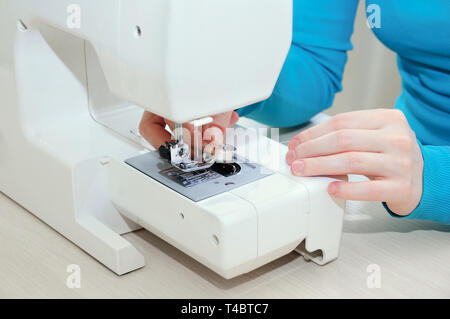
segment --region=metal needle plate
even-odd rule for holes
[[[273,174],[273,171],[254,163],[250,163],[237,160],[241,168],[239,173],[233,176],[225,177],[210,169],[194,172],[183,172],[175,168],[165,160],[161,158],[158,152],[151,152],[126,160],[126,163],[151,178],[163,184],[173,190],[195,202],[203,200],[208,198],[231,190]]]

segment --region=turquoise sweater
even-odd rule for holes
[[[376,36],[389,48],[397,53],[399,70],[402,77],[402,92],[396,103],[395,107],[403,111],[417,136],[424,160],[424,185],[423,194],[420,204],[407,218],[428,219],[450,224],[450,0],[367,0],[366,4],[370,23]],[[347,51],[352,49],[351,38],[358,0],[294,0],[294,28],[292,46],[272,96],[267,100],[239,110],[239,114],[272,126],[281,127],[294,126],[305,122],[316,114],[332,105],[335,93],[341,90],[341,81],[347,58]]]

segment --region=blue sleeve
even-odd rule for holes
[[[412,219],[420,219],[431,220],[450,225],[450,146],[433,146],[429,145],[425,146],[419,142],[422,152],[424,162],[423,183],[423,192],[421,200],[417,208],[410,215],[401,218]],[[393,217],[401,217],[391,212],[385,202],[384,206]]]
[[[332,105],[335,93],[342,90],[341,82],[344,68],[347,60],[347,51],[353,49],[350,40],[353,30],[354,21],[359,0],[294,0],[294,14],[293,43],[273,93],[269,99],[238,110],[239,116],[245,116],[268,125],[276,127],[285,127],[298,125],[307,121],[316,114]]]

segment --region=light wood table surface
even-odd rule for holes
[[[379,203],[348,202],[344,225],[340,256],[336,261],[324,266],[318,266],[293,252],[259,269],[231,280],[225,280],[180,251],[145,230],[123,235],[145,255],[146,267],[120,277],[116,275],[51,228],[0,192],[0,298],[420,298],[450,298],[450,227],[427,221],[399,220],[390,217]],[[81,266],[81,289],[71,289],[66,286],[67,268],[71,263]],[[381,288],[368,288],[367,279],[370,274],[367,270],[368,266],[374,264],[379,266],[381,277]]]
[[[11,200],[0,193],[0,298],[207,298],[337,298],[341,297],[368,298],[414,298],[423,297],[450,298],[450,226],[423,221],[397,220],[390,217],[378,203],[349,202],[345,218],[340,258],[324,267],[305,261],[300,255],[292,253],[250,273],[231,280],[225,280],[180,251],[145,230],[141,230],[125,235],[145,256],[147,265],[141,269],[120,277],[113,273],[62,236]],[[66,286],[67,268],[71,263],[81,266],[81,289],[70,289]],[[366,282],[368,276],[367,267],[372,264],[379,264],[381,276],[381,288],[368,288]]]

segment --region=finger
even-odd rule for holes
[[[218,127],[224,130],[228,127],[229,127],[232,116],[232,112],[224,112],[226,113],[221,113],[213,116],[213,124]]]
[[[383,180],[379,180],[375,181],[355,182],[333,182],[329,184],[328,191],[332,197],[349,200],[364,201],[374,201],[387,202],[395,199],[396,195],[396,188],[394,183],[390,181]]]
[[[335,131],[347,129],[360,129],[373,130],[381,128],[385,122],[384,118],[388,110],[380,109],[378,110],[365,110],[339,114],[324,122],[300,133],[291,140],[289,147],[291,149],[295,148],[299,144],[311,140]]]
[[[205,152],[213,154],[215,148],[224,144],[224,135],[221,129],[213,126],[213,127],[208,128],[204,133],[203,138],[203,148]]]
[[[347,130],[335,131],[312,140],[307,141],[296,146],[294,150],[290,151],[294,153],[296,159],[308,158],[327,155],[353,151],[368,152],[384,152],[387,148],[386,143],[383,143],[383,139],[379,131],[371,130]]]
[[[214,139],[217,145],[224,143],[224,137],[226,133],[226,129],[232,127],[238,121],[239,117],[238,113],[234,111],[230,112],[223,113],[213,116],[213,122],[207,125],[203,126],[203,138],[204,142],[210,142]],[[221,131],[219,135],[219,130]]]
[[[237,112],[235,111],[233,111],[232,114],[229,127],[233,127],[239,120],[239,116]]]
[[[165,128],[166,124],[163,118],[155,114],[145,111],[141,120],[139,127],[139,131],[142,137],[150,143],[153,147],[158,148],[166,142],[171,140],[171,136],[169,132],[167,132]]]
[[[231,120],[232,116],[232,112],[228,112],[219,114],[213,116],[213,122],[209,124],[203,126],[203,135],[210,128],[214,127],[220,129],[225,136],[226,132],[226,129],[231,126],[230,125]]]
[[[292,173],[297,176],[308,176],[339,175],[357,174],[375,176],[384,176],[392,174],[392,167],[386,164],[389,158],[387,155],[378,153],[356,152],[348,152],[334,155],[311,158],[294,161],[291,166]]]
[[[206,130],[205,131],[203,135],[203,140],[204,142],[213,143],[218,146],[223,144],[224,142],[224,136],[223,132],[220,128],[213,126],[211,127],[210,127]]]

